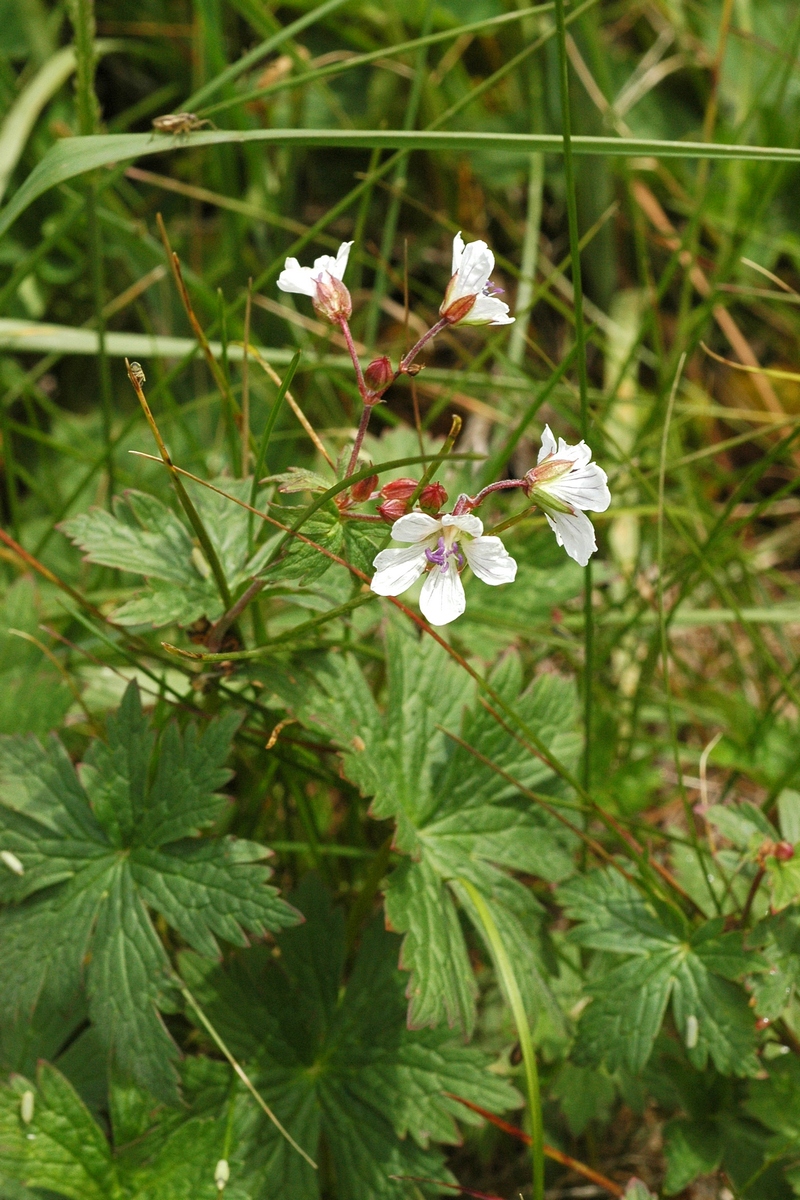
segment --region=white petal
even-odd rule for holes
[[[296,293],[312,296],[316,295],[316,284],[312,276],[311,268],[301,266],[296,259],[287,257],[284,269],[279,276],[277,283],[279,289],[285,292]]]
[[[353,244],[353,241],[341,243],[337,254],[334,266],[330,268],[330,273],[340,280],[342,280],[348,261],[350,250]]]
[[[487,324],[496,325],[502,325],[514,323],[515,318],[509,315],[509,306],[504,302],[495,296],[486,295],[481,293],[476,296],[475,303],[465,317],[454,324],[473,325]]]
[[[441,522],[428,514],[413,512],[403,516],[393,523],[391,534],[394,539],[401,542],[418,543],[441,532]]]
[[[429,573],[421,591],[419,603],[422,613],[433,626],[443,626],[458,618],[465,611],[466,603],[463,585],[453,557],[447,560],[447,570],[443,571],[435,566]]]
[[[581,511],[574,514],[553,513],[545,513],[548,522],[555,533],[558,544],[564,547],[569,556],[582,566],[586,566],[591,556],[597,549],[594,529],[590,520]]]
[[[541,447],[538,456],[537,463],[541,463],[543,459],[554,453],[556,449],[556,441],[550,429],[549,425],[546,425],[542,433]]]
[[[460,230],[455,236],[453,242],[452,265],[451,274],[455,275],[460,265],[464,252],[465,244]]]
[[[415,545],[399,549],[387,549],[380,552],[373,561],[376,571],[370,586],[372,591],[381,596],[397,596],[408,590],[424,571],[427,561],[424,550]]]
[[[315,259],[312,271],[313,278],[318,279],[323,273],[333,274],[336,267],[336,259],[330,255],[323,255]]]
[[[454,514],[444,514],[440,519],[442,527],[455,527],[473,538],[481,537],[483,531],[483,524],[481,520],[472,514],[452,515]]]
[[[558,447],[555,457],[561,459],[572,462],[581,467],[592,460],[592,452],[584,440],[574,445],[568,444],[563,438],[559,438]]]
[[[495,536],[486,536],[463,542],[463,551],[474,574],[485,583],[493,586],[513,582],[517,572],[517,563],[509,554],[500,539]]]
[[[475,241],[465,246],[457,273],[457,277],[450,296],[450,303],[464,297],[481,293],[494,268],[494,256],[484,241]]]
[[[542,490],[550,493],[559,500],[577,509],[602,512],[610,506],[611,497],[607,482],[607,474],[596,464],[591,462],[574,468],[558,479],[542,485]]]

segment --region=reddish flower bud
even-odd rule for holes
[[[773,852],[775,858],[781,861],[786,861],[790,860],[794,857],[795,851],[791,843],[786,841],[782,841],[775,844]]]
[[[378,475],[371,475],[366,478],[354,483],[351,488],[352,499],[358,502],[362,502],[368,500],[378,483]]]
[[[394,374],[390,360],[387,356],[382,356],[369,363],[364,372],[365,382],[372,391],[381,392],[389,385],[393,378]]]
[[[352,312],[352,301],[349,291],[342,281],[325,270],[316,281],[316,291],[312,301],[315,310],[318,314],[335,323],[349,319]]]
[[[402,499],[389,499],[378,507],[377,512],[386,523],[392,524],[406,513],[408,506],[407,501]]]
[[[422,491],[419,498],[420,507],[425,511],[432,513],[437,513],[446,502],[448,497],[447,493],[441,483],[435,482],[426,486]]]
[[[381,496],[386,500],[406,500],[411,497],[417,488],[419,481],[409,478],[401,478],[389,482],[381,488]]]

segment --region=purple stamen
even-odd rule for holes
[[[439,536],[438,542],[436,550],[432,551],[426,548],[425,553],[427,559],[430,564],[439,566],[442,573],[446,573],[449,565],[448,558],[455,557],[458,569],[461,569],[464,565],[465,560],[457,542],[454,542],[449,550],[446,548],[443,536]]]
[[[498,287],[490,281],[486,283],[483,289],[483,294],[487,296],[495,296],[504,294],[504,289]]]

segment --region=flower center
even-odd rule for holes
[[[453,541],[450,546],[446,545],[444,536],[439,536],[436,550],[426,549],[425,554],[429,563],[440,567],[441,573],[446,573],[449,568],[449,560],[455,557],[457,570],[463,567],[465,560],[457,541]]]

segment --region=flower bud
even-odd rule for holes
[[[447,501],[448,495],[441,483],[436,482],[428,485],[422,490],[419,499],[420,506],[423,510],[433,514],[438,513],[441,508]]]
[[[417,489],[419,481],[409,478],[401,478],[389,482],[382,487],[380,494],[386,500],[409,499]]]
[[[370,390],[381,393],[393,379],[394,374],[390,360],[387,356],[382,356],[369,363],[364,372],[365,381]]]
[[[222,1192],[229,1181],[230,1175],[229,1162],[225,1159],[220,1159],[216,1166],[214,1174],[214,1180],[217,1187],[218,1191]]]
[[[786,861],[790,860],[794,857],[795,853],[794,847],[787,841],[782,841],[775,844],[773,852],[776,859],[780,861]]]
[[[378,507],[377,512],[387,524],[392,524],[406,513],[408,509],[408,504],[406,500],[402,499],[389,499]]]
[[[351,488],[352,499],[357,502],[362,502],[369,499],[378,482],[378,475],[371,475],[366,478],[354,483]]]
[[[20,1104],[20,1118],[25,1125],[30,1124],[33,1118],[35,1101],[34,1094],[31,1090],[27,1089],[22,1093]]]
[[[315,311],[320,315],[334,323],[349,319],[352,312],[352,303],[349,291],[343,282],[325,270],[316,281],[316,291],[312,301]]]

